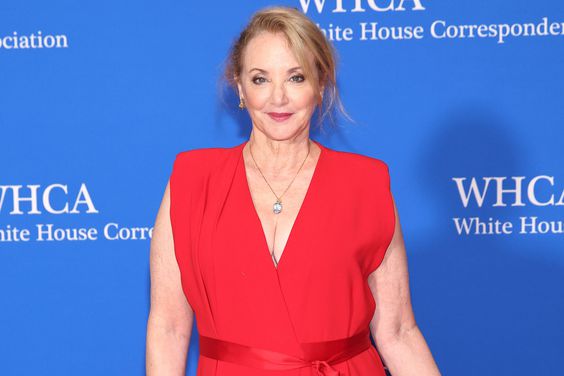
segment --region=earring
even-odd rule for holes
[[[238,107],[241,109],[244,109],[245,107],[245,106],[243,98],[240,98],[240,102]]]

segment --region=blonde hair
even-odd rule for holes
[[[336,51],[316,24],[296,8],[280,6],[266,7],[255,13],[233,44],[230,51],[224,72],[224,77],[233,89],[237,90],[237,81],[241,75],[244,51],[250,40],[262,32],[281,33],[286,37],[289,47],[296,57],[297,61],[303,68],[306,79],[310,80],[315,92],[319,113],[318,122],[320,126],[324,118],[328,115],[334,125],[333,112],[336,109],[347,118],[352,120],[345,111],[339,97],[336,79]],[[313,65],[308,58],[308,54],[312,54],[314,59]],[[324,95],[320,94],[322,86]]]

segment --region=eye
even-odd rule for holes
[[[305,78],[303,75],[299,74],[292,76],[290,79],[290,80],[294,80],[294,82],[302,82],[306,79]]]
[[[259,76],[255,76],[252,80],[253,83],[259,85],[267,81],[264,77]]]

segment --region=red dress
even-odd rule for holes
[[[230,148],[203,148],[180,152],[176,157],[170,178],[171,218],[176,259],[181,273],[182,288],[195,314],[199,335],[289,354],[301,355],[303,343],[335,340],[352,336],[368,328],[375,310],[375,303],[367,282],[367,276],[380,265],[393,234],[395,223],[388,167],[382,160],[354,153],[334,150],[315,142],[322,149],[305,197],[277,267],[271,258],[260,220],[254,206],[246,177],[242,151],[246,142]],[[280,371],[259,369],[200,355],[196,375],[207,376],[317,375],[312,367]],[[341,376],[385,376],[384,368],[375,347],[371,345],[368,349],[349,359],[333,365]]]

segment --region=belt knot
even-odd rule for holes
[[[312,365],[317,372],[317,376],[338,376],[340,375],[339,371],[334,368],[326,361],[324,361],[316,360],[312,362]]]

